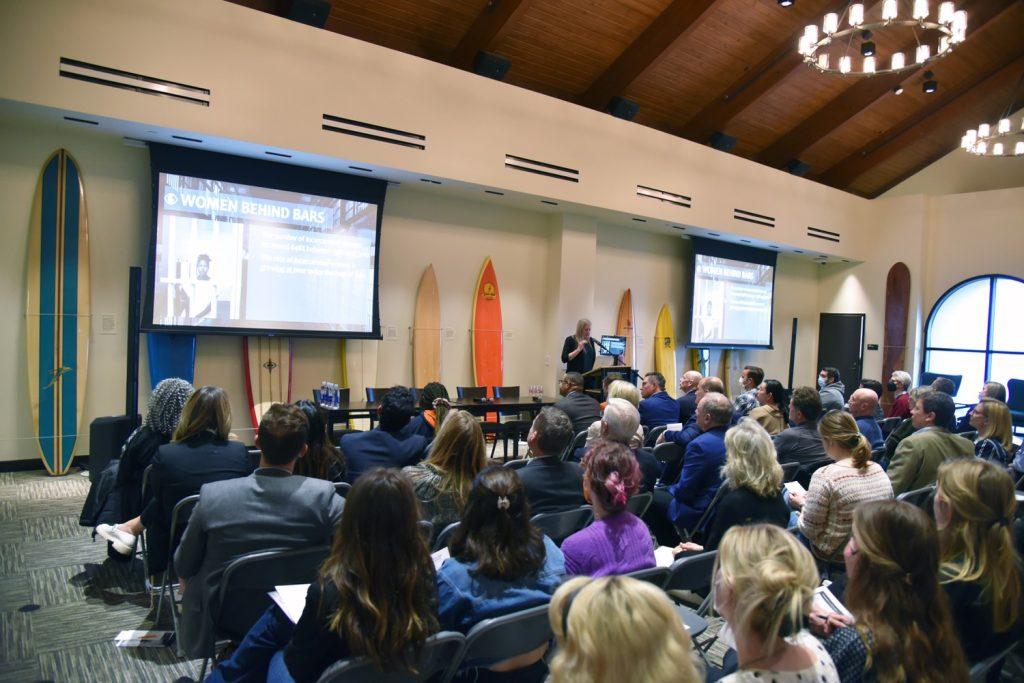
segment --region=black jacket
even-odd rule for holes
[[[563,410],[569,417],[573,424],[573,429],[575,433],[587,430],[592,423],[601,419],[600,404],[590,396],[580,391],[574,391],[555,402],[554,407]]]
[[[564,342],[561,357],[561,361],[566,364],[566,372],[573,372],[584,373],[593,369],[596,357],[595,343],[591,340],[584,347],[583,352],[578,355],[573,359],[569,359],[569,354],[577,348],[578,344],[574,336],[568,336]]]
[[[342,437],[339,446],[347,465],[345,481],[353,483],[365,472],[378,467],[389,468],[401,468],[419,463],[427,454],[430,441],[427,437],[417,434],[406,436],[400,431],[392,433],[378,427],[370,431],[350,433]]]
[[[517,471],[525,489],[530,508],[531,514],[563,511],[576,508],[586,504],[583,495],[583,474],[580,466],[573,462],[563,462],[556,456],[547,456],[533,459]]]

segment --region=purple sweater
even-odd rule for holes
[[[654,546],[649,529],[641,520],[629,511],[622,511],[595,522],[565,539],[561,547],[565,561],[565,570],[567,575],[587,575],[596,577],[626,573],[655,566]]]

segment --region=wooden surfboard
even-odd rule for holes
[[[429,382],[440,380],[441,350],[440,307],[438,286],[433,266],[429,265],[421,277],[415,303],[412,340],[413,350],[413,387],[422,388]]]
[[[655,369],[666,378],[666,392],[674,398],[677,394],[677,386],[674,331],[671,316],[667,304],[661,307],[657,321],[655,335]]]
[[[243,352],[246,369],[246,390],[253,426],[257,428],[264,412],[274,403],[291,403],[291,386],[292,352],[290,339],[278,337],[253,336],[242,338]]]
[[[886,287],[882,372],[881,382],[885,387],[892,372],[896,370],[905,369],[907,328],[909,309],[910,285],[910,272],[905,263],[897,262],[890,269],[887,276]],[[890,392],[885,390],[881,401],[884,410],[888,410],[894,400]]]
[[[623,362],[631,368],[636,368],[635,337],[633,307],[631,297],[631,289],[626,289],[621,299],[616,324],[616,336],[621,336],[626,337],[626,342],[625,351],[623,355]]]
[[[149,363],[150,385],[154,389],[160,381],[169,378],[181,378],[193,384],[196,355],[196,335],[190,334],[175,334],[150,332],[146,334],[147,340],[147,354]]]
[[[347,384],[350,389],[350,401],[365,401],[365,388],[377,386],[377,360],[378,340],[350,339],[345,341],[345,371]]]
[[[52,154],[44,164],[37,185],[30,222],[26,291],[27,364],[30,407],[40,456],[47,471],[52,475],[65,475],[71,466],[85,399],[90,331],[90,277],[87,215],[84,188],[77,164],[66,150],[60,149]]]
[[[492,261],[488,256],[483,265],[475,288],[472,322],[472,355],[475,386],[487,386],[488,397],[492,395],[492,387],[503,385],[503,337],[502,316],[498,283]]]

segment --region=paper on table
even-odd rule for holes
[[[799,494],[805,494],[806,490],[798,481],[794,481],[784,483],[784,487],[792,494],[794,493]]]
[[[305,605],[307,592],[310,584],[296,584],[294,585],[281,585],[275,586],[275,590],[268,594],[271,598],[282,610],[293,623],[297,624],[302,614]]]
[[[445,547],[431,554],[432,559],[436,570],[440,569],[445,560],[450,558],[449,548]]]
[[[673,548],[668,546],[659,546],[654,552],[657,567],[670,567],[675,560]]]

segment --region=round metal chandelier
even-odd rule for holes
[[[1002,117],[996,124],[982,123],[976,128],[968,130],[961,139],[961,148],[974,155],[995,157],[1004,156],[1024,156],[1024,115],[1018,118]]]
[[[819,28],[817,24],[808,24],[798,43],[798,50],[807,64],[820,72],[860,76],[872,76],[914,70],[944,56],[966,38],[967,16],[965,10],[957,10],[953,2],[941,2],[932,18],[928,0],[884,0],[880,5],[880,15],[870,19],[866,17],[864,4],[859,2],[850,3],[841,13],[828,13],[824,17]],[[914,43],[907,52],[895,51],[888,55],[877,55],[876,34],[912,31]]]

